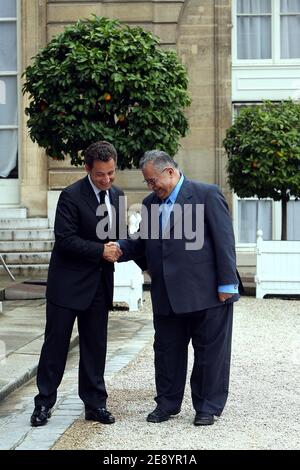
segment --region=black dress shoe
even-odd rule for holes
[[[150,422],[154,423],[158,423],[166,421],[173,415],[175,415],[179,413],[180,411],[180,409],[173,412],[167,412],[158,407],[156,409],[147,416],[147,421]]]
[[[115,420],[114,416],[105,408],[89,409],[85,408],[85,419],[99,422],[103,424],[112,424],[116,421]]]
[[[214,417],[212,414],[197,412],[195,416],[194,423],[194,425],[198,426],[205,425],[212,425],[214,422]]]
[[[31,416],[31,425],[35,427],[45,425],[50,417],[51,417],[51,409],[45,406],[35,406],[33,413]]]

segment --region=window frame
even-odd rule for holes
[[[280,5],[280,0],[271,0],[271,55],[272,55],[271,59],[238,59],[237,54],[237,0],[233,0],[232,17],[232,58],[233,66],[243,66],[247,67],[252,66],[268,66],[272,65],[276,66],[281,65],[300,65],[300,57],[297,59],[281,59],[280,55],[281,51],[280,20],[281,20]]]
[[[17,169],[17,177],[13,180],[19,180],[20,175],[21,149],[20,150],[21,142],[21,128],[20,124],[21,112],[21,102],[22,98],[21,87],[21,61],[20,57],[21,45],[21,0],[16,0],[16,17],[0,17],[0,23],[10,23],[14,22],[16,24],[16,28],[17,66],[15,71],[0,71],[0,81],[2,77],[16,77],[17,87],[17,125],[0,125],[0,130],[17,130],[18,148],[16,165]],[[10,180],[11,178],[9,176],[3,180]]]

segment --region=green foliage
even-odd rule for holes
[[[24,71],[25,81],[22,92],[29,92],[31,100],[25,111],[29,118],[27,123],[31,139],[47,150],[47,155],[57,159],[64,159],[66,155],[70,155],[72,165],[82,165],[83,151],[91,142],[104,139],[113,143],[118,151],[120,168],[130,168],[137,165],[144,151],[155,148],[163,149],[173,156],[177,152],[180,138],[186,135],[188,128],[188,122],[182,111],[191,103],[187,90],[187,75],[175,52],[163,50],[158,47],[158,39],[150,33],[136,27],[121,26],[118,21],[100,17],[95,17],[85,21],[78,21],[75,25],[68,27],[37,54],[32,65]]]
[[[300,105],[288,99],[279,103],[265,102],[260,106],[245,107],[235,121],[231,128],[227,130],[224,145],[229,158],[228,163],[229,185],[240,197],[256,196],[260,198],[270,197],[275,200],[287,199],[291,195],[300,197]]]

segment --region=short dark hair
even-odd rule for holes
[[[104,161],[104,162],[108,161],[112,158],[117,163],[117,152],[114,146],[110,143],[106,141],[97,141],[89,146],[84,153],[84,159],[85,163],[89,168],[93,168],[93,162],[96,160]]]

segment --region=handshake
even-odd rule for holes
[[[120,248],[119,244],[115,242],[109,242],[105,244],[104,243],[104,247],[103,258],[107,261],[112,262],[116,262],[123,254],[122,250]]]

